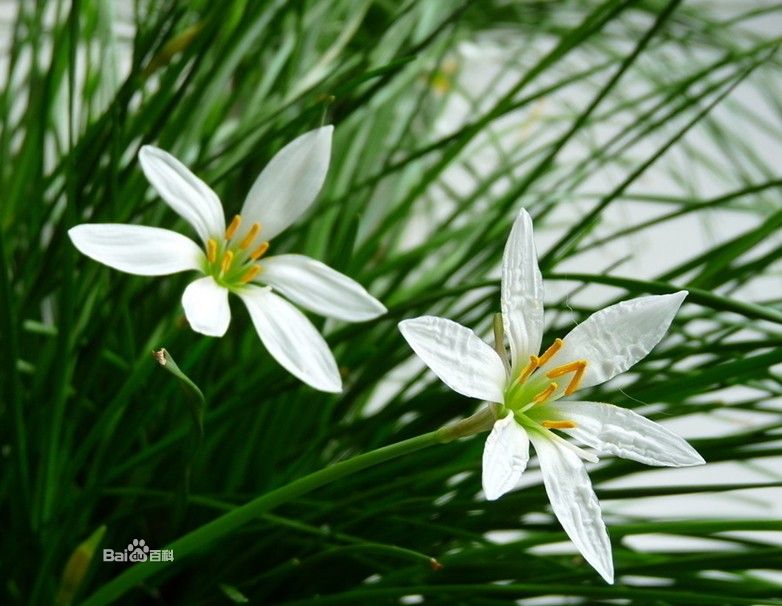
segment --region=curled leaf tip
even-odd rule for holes
[[[178,379],[186,395],[193,419],[199,436],[203,436],[203,415],[206,402],[203,394],[201,390],[179,367],[167,349],[163,348],[159,348],[152,351],[153,356],[158,364]]]

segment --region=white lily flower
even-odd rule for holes
[[[504,332],[508,335],[511,356],[508,363],[503,343],[495,350],[469,329],[444,318],[426,316],[400,322],[399,329],[414,351],[442,381],[460,394],[498,404],[498,418],[486,441],[483,457],[483,490],[488,500],[494,500],[516,487],[528,463],[530,441],[535,448],[552,509],[575,546],[608,583],[613,583],[613,566],[610,543],[596,497],[582,460],[593,462],[598,460],[554,431],[563,431],[600,453],[611,454],[652,465],[679,467],[703,464],[704,460],[688,443],[666,429],[632,411],[603,403],[570,400],[577,389],[597,385],[623,372],[645,357],[664,335],[688,292],[643,297],[625,301],[598,311],[539,354],[544,324],[542,280],[534,247],[531,218],[523,209],[515,222],[504,252],[502,268],[501,305]]]
[[[175,232],[159,228],[124,224],[81,224],[68,231],[71,239],[80,252],[106,265],[128,273],[151,276],[194,270],[205,275],[188,285],[181,299],[187,319],[194,331],[211,336],[224,336],[230,322],[229,291],[239,296],[247,308],[258,335],[270,354],[287,370],[312,387],[327,392],[341,392],[342,382],[336,363],[328,345],[305,315],[278,294],[317,314],[347,321],[365,321],[381,315],[387,310],[358,283],[318,261],[295,253],[265,257],[271,239],[289,226],[309,208],[322,187],[329,167],[333,126],[328,125],[303,134],[285,146],[262,171],[247,195],[240,215],[236,215],[227,227],[221,202],[212,189],[169,153],[149,145],[142,147],[138,155],[144,173],[165,202],[194,228],[202,245]]]

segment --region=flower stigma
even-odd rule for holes
[[[223,239],[211,238],[206,242],[206,262],[205,273],[211,276],[219,284],[230,289],[237,289],[253,280],[263,269],[261,264],[257,262],[269,249],[269,241],[262,241],[253,246],[263,230],[260,222],[253,223],[245,235],[237,242],[235,238],[242,222],[241,215],[235,215],[225,231]]]

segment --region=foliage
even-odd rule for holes
[[[753,2],[720,12],[698,3],[615,0],[561,3],[536,1],[330,0],[123,3],[51,0],[17,5],[18,14],[8,23],[0,119],[0,294],[2,560],[4,604],[52,603],[71,553],[103,525],[102,547],[118,548],[136,536],[159,548],[238,505],[338,460],[429,431],[473,411],[474,403],[459,398],[414,364],[395,323],[421,313],[436,313],[488,332],[499,302],[496,268],[515,211],[523,205],[534,215],[544,277],[564,287],[549,297],[547,342],[609,299],[688,288],[692,291],[668,338],[624,381],[596,388],[594,398],[648,411],[658,421],[737,410],[761,421],[691,441],[709,463],[734,462],[733,470],[761,469],[764,480],[749,482],[743,474],[704,486],[685,481],[662,484],[634,463],[609,458],[591,473],[613,538],[618,584],[609,586],[571,552],[541,549],[565,540],[538,481],[491,504],[479,498],[480,437],[439,445],[351,475],[260,517],[126,594],[127,603],[225,603],[246,597],[258,603],[398,603],[403,596],[423,595],[428,604],[496,604],[542,595],[575,596],[582,604],[622,598],[636,604],[777,604],[781,586],[760,570],[780,570],[782,551],[772,537],[782,524],[763,508],[751,519],[685,509],[672,519],[622,514],[617,506],[629,500],[701,493],[752,496],[752,488],[780,489],[782,482],[762,465],[782,453],[779,413],[782,309],[779,297],[780,178],[752,132],[778,139],[782,130],[777,36],[763,33],[756,23],[780,18],[780,7]],[[237,312],[225,339],[208,339],[187,329],[178,299],[187,278],[146,279],[119,274],[76,254],[65,232],[79,222],[131,222],[172,228],[176,218],[150,190],[135,160],[139,145],[151,141],[181,157],[218,191],[229,212],[237,210],[259,170],[284,143],[325,120],[337,125],[328,183],[310,215],[274,243],[276,248],[310,254],[358,280],[388,305],[390,314],[368,324],[324,326],[346,380],[341,396],[317,393],[289,377],[262,349],[246,315]],[[606,259],[686,217],[702,221],[735,216],[741,225],[730,239],[716,240],[645,280]],[[472,96],[459,77],[459,46],[487,38],[507,52],[492,96]],[[205,395],[202,441],[194,433],[190,396],[151,356],[164,346]],[[626,539],[650,533],[720,540],[649,552]],[[119,573],[121,565],[92,561],[77,602]],[[455,97],[464,104],[464,118],[444,130],[442,117]],[[514,146],[503,137],[515,116],[526,125]],[[496,161],[488,172],[476,164],[487,150]],[[754,95],[751,105],[732,93],[738,86]],[[468,176],[471,187],[454,188],[453,175]],[[520,531],[499,542],[498,531]]]

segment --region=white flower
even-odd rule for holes
[[[297,137],[274,156],[251,187],[240,213],[226,226],[222,205],[214,191],[166,151],[146,145],[139,152],[140,165],[150,182],[169,206],[194,227],[202,245],[180,234],[160,228],[122,224],[82,224],[68,231],[73,244],[84,254],[115,269],[138,275],[164,275],[195,269],[205,276],[189,284],[181,298],[186,316],[193,330],[209,336],[224,336],[230,322],[229,291],[239,296],[246,306],[260,338],[271,355],[292,374],[318,390],[339,393],[342,382],[332,352],[310,321],[276,291],[297,304],[321,315],[347,321],[365,321],[386,313],[385,307],[356,282],[320,262],[305,256],[292,254],[264,257],[271,239],[285,229],[307,210],[322,187],[329,166],[333,126],[325,126]]]
[[[530,216],[522,209],[514,225],[504,252],[502,267],[501,307],[504,331],[508,336],[511,354],[509,364],[503,343],[496,351],[467,328],[444,318],[426,316],[401,322],[399,328],[414,351],[441,380],[460,394],[502,405],[498,407],[498,418],[486,442],[483,457],[483,489],[487,499],[494,500],[516,487],[529,459],[529,442],[535,447],[552,509],[575,546],[608,583],[613,583],[613,566],[610,543],[601,514],[600,507],[581,458],[595,463],[598,459],[553,431],[562,431],[595,450],[652,465],[679,467],[705,463],[699,454],[682,439],[661,426],[629,410],[603,403],[570,400],[576,389],[598,385],[627,370],[651,351],[664,335],[686,295],[686,290],[669,295],[640,297],[598,311],[539,354],[544,323],[542,278],[537,263]]]

